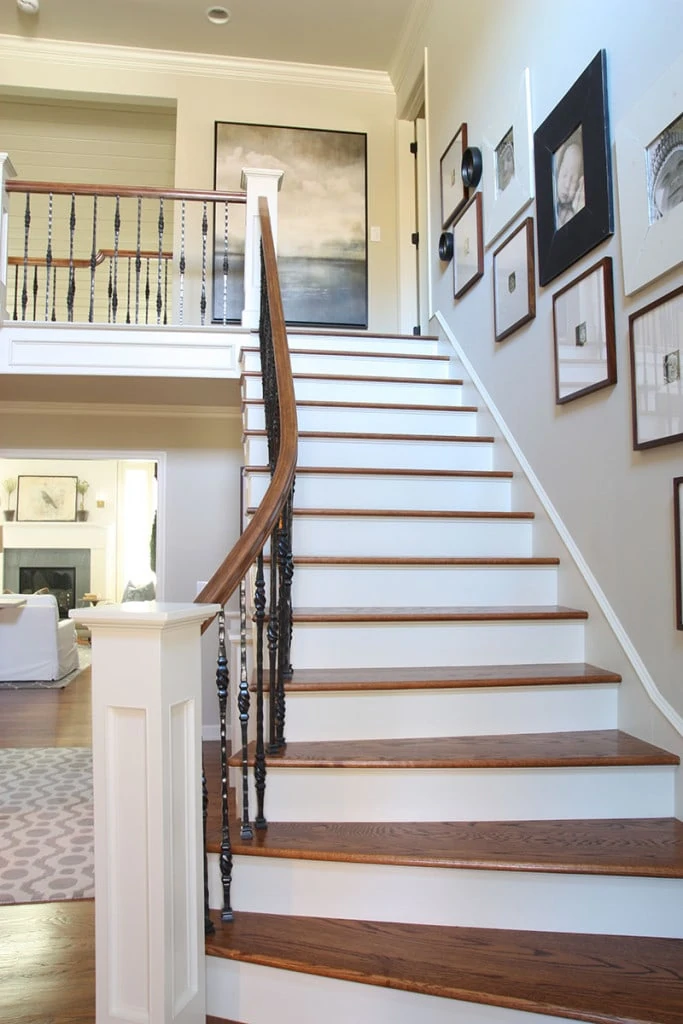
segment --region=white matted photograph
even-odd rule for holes
[[[467,204],[453,226],[453,250],[454,298],[459,298],[478,280],[482,277],[484,268],[482,209],[482,194],[478,191]]]
[[[633,445],[636,450],[648,448],[683,440],[683,383],[682,374],[683,336],[683,286],[660,298],[629,316],[633,427]]]
[[[607,256],[553,296],[553,319],[555,358],[556,404],[562,404],[617,383],[612,260]]]
[[[485,200],[485,243],[488,248],[534,197],[533,146],[529,69],[525,69],[521,77],[515,102],[496,122],[488,126],[484,134],[483,143],[484,168],[483,185]]]
[[[683,57],[681,57],[650,87],[616,127],[615,144],[621,230],[621,243],[625,294],[630,295],[683,262],[683,105],[680,84],[683,79]]]
[[[533,219],[529,217],[493,253],[494,322],[495,340],[500,342],[536,316],[534,242]]]
[[[449,143],[440,160],[441,215],[443,229],[447,228],[454,218],[458,211],[468,199],[469,191],[462,178],[462,162],[463,154],[467,147],[467,125],[463,123]]]

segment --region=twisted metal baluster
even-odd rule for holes
[[[121,223],[120,210],[120,199],[118,195],[116,199],[114,223],[114,258],[112,304],[112,322],[116,323],[117,312],[118,308],[118,266],[119,236]]]
[[[94,319],[95,276],[97,261],[97,243],[96,239],[97,225],[97,195],[93,196],[93,217],[92,240],[90,260],[90,294],[88,318],[88,322],[92,323]]]
[[[293,565],[291,535],[293,494],[291,490],[282,514],[278,540],[277,565],[279,580],[279,637],[276,706],[276,741],[279,747],[285,746],[284,732],[286,709],[285,680],[291,678],[292,673],[290,661],[292,612],[291,593],[293,574]],[[274,560],[271,560],[272,571],[275,572]]]
[[[146,262],[145,296],[145,325],[149,324],[149,303],[151,291],[150,286],[150,264],[149,257],[147,257],[145,262]]]
[[[34,269],[32,290],[33,296],[33,313],[32,320],[36,322],[37,305],[37,301],[39,285],[38,280],[38,267],[36,263]]]
[[[76,200],[75,193],[72,193],[69,223],[69,267],[67,291],[67,321],[73,323],[75,292],[74,242],[76,223]]]
[[[163,322],[166,326],[168,322],[168,265],[169,261],[165,259],[164,264],[164,313]]]
[[[185,250],[185,233],[186,203],[183,199],[181,205],[181,235],[179,265],[179,324],[183,326],[184,320],[184,286],[186,265]]]
[[[136,246],[135,269],[136,273],[135,292],[135,324],[139,323],[140,278],[141,270],[141,222],[142,198],[138,196],[137,205],[137,227]]]
[[[16,321],[18,320],[18,287],[19,289],[18,280],[19,267],[18,264],[15,267],[14,300],[13,313],[13,320]]]
[[[156,310],[157,314],[157,325],[161,325],[162,299],[162,291],[161,287],[162,273],[163,239],[165,222],[164,221],[163,198],[160,198],[159,203],[158,230],[158,255],[157,278]]]
[[[279,525],[275,525],[271,535],[270,544],[269,602],[267,634],[269,657],[269,741],[267,752],[272,754],[277,752],[281,745],[279,738],[281,731],[279,717],[278,678],[278,654],[279,632],[277,552],[279,547]]]
[[[48,216],[47,237],[46,260],[46,284],[45,307],[45,321],[47,322],[49,318],[50,283],[52,262],[53,258],[52,245],[53,211],[53,193],[49,193],[48,200]]]
[[[202,808],[203,830],[203,848],[204,852],[203,861],[204,889],[204,927],[205,935],[215,934],[215,927],[210,917],[209,900],[208,868],[207,839],[208,799],[208,791],[203,754],[202,757]]]
[[[221,840],[219,861],[223,894],[223,907],[220,918],[224,921],[234,920],[230,902],[230,892],[232,877],[232,853],[229,829],[229,803],[226,724],[229,675],[226,648],[225,617],[223,609],[218,613],[218,651],[216,681],[219,705],[220,739],[221,797]]]
[[[200,319],[202,327],[205,323],[206,307],[207,303],[206,294],[206,271],[207,249],[208,219],[207,214],[207,202],[203,202],[202,225],[202,252],[201,275]]]
[[[24,247],[23,270],[23,281],[21,299],[22,321],[26,321],[26,311],[28,303],[28,264],[29,240],[31,219],[30,202],[30,194],[27,192],[26,197],[24,220]]]
[[[241,730],[242,754],[242,819],[240,831],[240,838],[247,840],[253,839],[253,830],[250,822],[249,807],[248,734],[249,708],[250,703],[247,672],[246,643],[246,584],[242,579],[239,590],[240,622],[240,679],[238,699],[238,706]]]
[[[266,829],[267,823],[264,814],[264,802],[266,783],[266,774],[264,728],[264,630],[266,598],[263,551],[258,555],[254,597],[256,630],[256,739],[255,762],[255,782],[257,805],[255,824],[257,829]]]
[[[224,205],[224,245],[222,266],[223,274],[223,324],[227,324],[227,296],[228,274],[229,267],[228,256],[228,202],[226,201]]]
[[[107,291],[108,299],[108,323],[112,323],[112,307],[113,285],[113,261],[111,257],[109,257],[109,266],[108,287]]]
[[[51,322],[56,322],[56,306],[57,284],[57,268],[53,266],[53,286],[52,293],[53,297],[51,317]]]
[[[129,255],[127,259],[127,297],[126,320],[126,324],[130,326],[131,320],[131,259]]]

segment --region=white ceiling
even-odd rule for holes
[[[329,0],[213,0],[229,9],[232,17],[226,26],[213,26],[205,17],[212,0],[41,0],[38,15],[21,14],[14,0],[0,0],[0,33],[44,39],[63,40],[249,58],[286,61],[385,71],[389,70],[412,9],[423,6],[425,0],[344,0],[343,4]]]

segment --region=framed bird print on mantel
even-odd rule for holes
[[[71,522],[76,520],[77,483],[78,476],[56,476],[20,475],[18,479],[17,502],[17,521],[30,522]]]

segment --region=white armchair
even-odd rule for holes
[[[0,613],[0,681],[57,681],[77,668],[79,663],[74,623],[70,619],[60,620],[56,598],[51,594],[26,596],[26,605],[19,607],[4,607]]]

